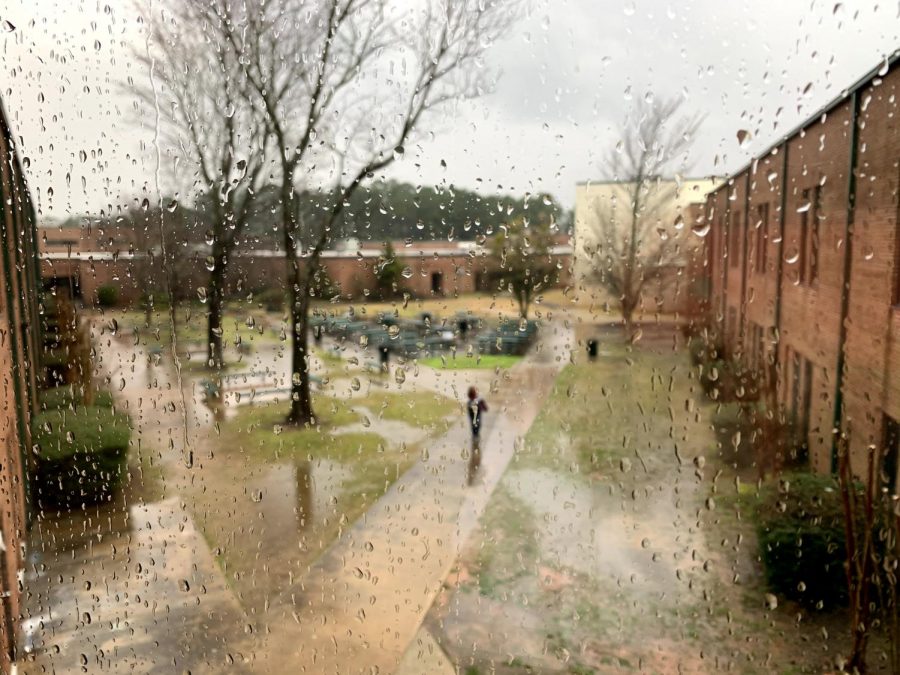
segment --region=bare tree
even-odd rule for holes
[[[204,236],[210,249],[206,264],[209,274],[205,294],[207,306],[207,366],[218,369],[223,365],[223,320],[227,268],[251,213],[251,203],[263,180],[267,159],[267,134],[262,113],[248,104],[247,84],[227,33],[235,27],[223,20],[230,0],[216,0],[198,3],[169,0],[161,10],[145,13],[149,29],[148,47],[137,55],[150,72],[150,80],[138,86],[138,93],[158,116],[159,143],[177,153],[167,164],[171,176],[188,194],[198,211],[208,214],[209,229]],[[179,208],[174,201],[168,208]]]
[[[485,50],[511,21],[511,0],[428,0],[410,5],[389,0],[322,0],[311,4],[302,0],[245,0],[242,8],[227,17],[241,29],[228,32],[234,51],[254,92],[254,102],[263,110],[280,166],[281,213],[292,330],[292,369],[291,408],[287,422],[302,425],[314,420],[309,381],[308,320],[315,272],[320,256],[329,244],[346,203],[359,186],[405,154],[405,148],[420,132],[427,114],[445,103],[478,95],[486,90],[485,72],[479,61]],[[298,191],[313,187],[327,195],[316,218],[299,218]]]
[[[616,185],[608,202],[594,204],[596,242],[585,251],[596,259],[595,271],[598,281],[619,301],[623,320],[630,327],[646,286],[650,281],[664,281],[662,275],[667,267],[680,259],[681,252],[668,222],[661,220],[665,216],[674,217],[672,210],[677,188],[673,181],[665,181],[662,176],[684,160],[702,120],[699,116],[682,115],[682,100],[657,102],[641,98],[634,106],[621,129],[621,139],[609,153],[607,160],[608,169]]]

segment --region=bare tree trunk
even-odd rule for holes
[[[298,229],[296,219],[296,195],[293,188],[293,171],[285,168],[287,178],[282,188],[284,246],[286,259],[286,277],[291,325],[291,406],[286,422],[298,426],[309,424],[314,420],[309,374],[308,315],[310,302],[309,287],[311,272],[317,261],[312,259],[306,261],[306,275],[301,269],[298,254]]]
[[[839,443],[839,483],[842,495],[845,522],[847,579],[850,605],[850,625],[852,640],[851,650],[847,665],[848,672],[866,673],[867,669],[866,656],[870,626],[870,610],[869,601],[871,550],[871,531],[874,524],[872,493],[874,478],[874,459],[870,451],[866,491],[863,506],[859,504],[853,486],[854,482],[847,443],[842,439]],[[863,508],[861,521],[858,511]],[[862,526],[863,532],[858,532],[858,526]]]
[[[223,328],[224,294],[225,273],[224,256],[214,256],[216,261],[214,269],[210,271],[208,296],[207,347],[207,367],[214,370],[219,370],[224,366],[223,353]]]
[[[626,330],[629,334],[633,323],[633,316],[635,304],[630,296],[626,295],[622,301],[622,315]]]
[[[294,328],[291,353],[292,358],[291,408],[287,421],[291,424],[300,426],[311,423],[314,419],[310,386],[309,367],[308,323],[309,295],[305,289],[305,284],[298,284],[291,293],[291,318]]]

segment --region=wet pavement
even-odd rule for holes
[[[228,646],[241,639],[246,621],[243,610],[224,581],[205,542],[178,501],[171,498],[156,503],[127,507],[112,505],[90,510],[84,514],[81,528],[73,530],[74,518],[43,517],[36,523],[33,538],[43,542],[44,550],[33,548],[28,555],[27,604],[30,611],[24,628],[29,646],[38,650],[39,658],[24,669],[32,673],[44,667],[56,672],[84,672],[109,671],[168,672],[180,668],[213,669],[226,662]]]
[[[211,411],[203,402],[203,375],[183,368],[179,378],[167,353],[155,354],[128,335],[95,330],[100,370],[135,426],[131,472],[137,477],[125,503],[107,505],[89,512],[43,517],[31,532],[25,582],[27,619],[38,656],[21,666],[26,671],[80,672],[95,665],[111,672],[185,669],[196,672],[284,670],[314,672],[391,672],[413,642],[426,611],[490,497],[492,491],[568,355],[570,331],[555,323],[533,356],[506,373],[438,371],[395,362],[388,376],[353,372],[326,376],[328,393],[340,396],[353,377],[363,381],[360,390],[439,392],[461,401],[467,385],[476,382],[492,405],[480,475],[474,487],[467,487],[468,430],[463,419],[423,451],[422,457],[360,520],[342,525],[338,541],[317,540],[309,521],[341,519],[340,485],[347,479],[347,467],[325,460],[274,463],[251,467],[218,446],[217,427],[230,410]],[[279,345],[265,345],[244,358],[247,370],[272,372],[272,383],[284,382],[289,370],[285,353]],[[375,433],[415,436],[415,430],[385,427]],[[317,365],[323,373],[334,366]]]

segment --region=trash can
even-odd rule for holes
[[[389,348],[384,345],[378,347],[380,365],[384,368],[388,367],[389,359]]]
[[[322,341],[322,325],[318,325],[313,328],[313,332],[314,342],[316,345],[320,345]]]
[[[458,330],[461,338],[465,339],[466,336],[469,329],[469,321],[466,319],[460,319],[457,323]]]
[[[592,361],[597,359],[598,353],[598,347],[599,343],[596,338],[592,338],[587,340],[587,348],[588,358]]]

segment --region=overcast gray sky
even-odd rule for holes
[[[823,2],[804,0],[691,1],[533,0],[530,15],[490,51],[487,64],[499,73],[494,93],[459,105],[434,120],[434,133],[391,169],[391,176],[421,184],[451,183],[484,191],[549,192],[571,206],[576,182],[604,177],[602,156],[618,137],[618,127],[632,98],[650,93],[658,97],[685,96],[687,108],[707,115],[689,173],[695,175],[721,174],[734,170],[831,99],[900,45],[900,2]],[[42,213],[54,217],[108,208],[148,186],[156,191],[154,132],[129,122],[134,100],[122,86],[131,77],[144,77],[131,57],[132,48],[143,43],[145,34],[130,3],[65,0],[7,0],[0,12],[0,58],[3,64],[2,98],[28,164],[29,181]],[[750,130],[753,140],[743,149],[737,141],[737,130]]]

